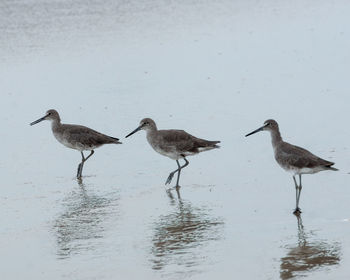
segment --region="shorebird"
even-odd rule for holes
[[[147,134],[146,136],[149,143],[155,151],[176,161],[178,168],[169,174],[165,184],[170,184],[175,173],[178,173],[177,178],[176,189],[179,190],[179,181],[181,170],[189,164],[189,162],[186,158],[187,156],[191,156],[199,153],[205,151],[221,147],[217,145],[221,141],[209,141],[195,137],[182,130],[158,130],[155,122],[151,118],[146,118],[140,121],[140,125],[133,131],[126,136],[126,138],[140,130],[145,130]],[[178,159],[184,159],[185,164],[181,166]]]
[[[292,173],[296,191],[296,207],[293,213],[298,215],[302,212],[299,207],[299,203],[300,195],[302,187],[302,183],[301,178],[302,174],[313,174],[325,170],[331,170],[335,171],[339,170],[333,167],[334,163],[323,159],[318,157],[307,150],[297,146],[295,146],[283,141],[280,133],[278,123],[274,120],[270,119],[265,121],[263,126],[257,129],[246,135],[246,137],[260,131],[269,131],[271,135],[275,158],[278,164],[285,170]],[[299,175],[299,184],[294,176]]]
[[[117,140],[120,139],[108,136],[84,126],[79,125],[67,124],[62,124],[59,114],[56,110],[51,109],[46,112],[45,116],[29,124],[32,125],[36,124],[44,120],[51,120],[51,125],[52,131],[55,137],[60,143],[69,148],[75,149],[81,152],[82,160],[78,167],[77,174],[77,178],[81,179],[83,167],[85,162],[94,154],[94,149],[95,149],[105,144],[123,144]],[[83,151],[90,151],[90,154],[86,157],[84,156]]]

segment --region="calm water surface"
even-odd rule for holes
[[[315,279],[348,279],[350,274],[350,208],[349,169],[350,163],[348,118],[349,90],[350,4],[346,1],[233,1],[89,1],[1,0],[0,5],[0,44],[1,144],[0,172],[2,180],[0,191],[0,258],[2,279]],[[222,148],[188,158],[191,164],[182,172],[180,193],[163,186],[168,174],[176,168],[176,163],[155,153],[149,146],[142,131],[127,139],[122,139],[145,117],[154,118],[160,128],[178,128],[202,138],[222,141]],[[301,199],[302,217],[298,220],[292,213],[295,195],[292,178],[274,163],[269,135],[261,133],[245,139],[244,134],[260,126],[269,117],[279,121],[283,139],[304,147],[325,158],[336,162],[339,172],[326,172],[304,177]],[[124,144],[101,147],[85,165],[83,181],[78,183],[74,178],[81,154],[57,143],[46,121],[30,128],[29,123],[40,117],[51,107],[59,110],[63,122],[82,124],[121,139]]]

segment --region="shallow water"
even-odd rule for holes
[[[350,4],[346,1],[238,1],[67,1],[4,1],[0,2],[0,88],[2,109],[0,113],[2,149],[0,163],[2,182],[0,190],[0,248],[1,278],[6,279],[166,279],[348,279],[350,259],[349,167],[348,86],[350,34],[349,21]],[[221,141],[222,148],[188,158],[191,164],[182,171],[180,195],[163,185],[169,173],[177,167],[175,163],[150,149],[143,132],[123,139],[145,117],[152,117],[160,128],[181,128],[198,137]],[[304,147],[326,159],[335,161],[339,172],[322,172],[312,176],[304,176],[301,198],[302,221],[292,215],[295,197],[293,181],[274,161],[269,136],[265,132],[244,138],[245,134],[260,126],[268,117],[278,120],[284,140]],[[29,123],[40,117],[51,107],[59,110],[63,122],[82,124],[121,139],[124,145],[109,145],[98,149],[85,165],[83,181],[78,183],[74,178],[80,154],[61,145],[54,139],[47,121],[30,128]]]

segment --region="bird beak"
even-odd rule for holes
[[[141,124],[140,126],[126,136],[124,137],[126,138],[132,135],[142,129],[143,126]]]
[[[48,115],[45,115],[45,116],[37,120],[32,122],[33,123],[30,123],[31,126],[40,122],[44,120],[45,120]]]
[[[246,137],[256,133],[264,130],[265,126],[265,125],[251,132],[244,136]]]

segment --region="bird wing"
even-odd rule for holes
[[[162,149],[169,150],[176,150],[179,152],[187,152],[193,149],[194,144],[193,141],[193,136],[189,134],[183,130],[160,130],[158,134],[159,140],[160,145]]]
[[[287,164],[294,167],[301,168],[312,168],[318,166],[330,166],[335,164],[331,162],[318,157],[307,150],[303,148],[287,143],[283,143],[283,144],[280,148],[279,152],[276,153],[276,160],[283,165]]]
[[[99,146],[103,144],[111,143],[115,143],[117,140],[117,138],[113,138],[111,137],[94,130],[84,126],[78,125],[65,125],[65,133],[69,139],[73,142],[79,143],[88,146]]]
[[[179,152],[183,152],[198,153],[198,148],[205,147],[213,146],[221,141],[209,141],[202,139],[196,137],[188,133],[183,130],[160,130],[158,134],[160,138],[159,141],[163,149],[175,149]]]

